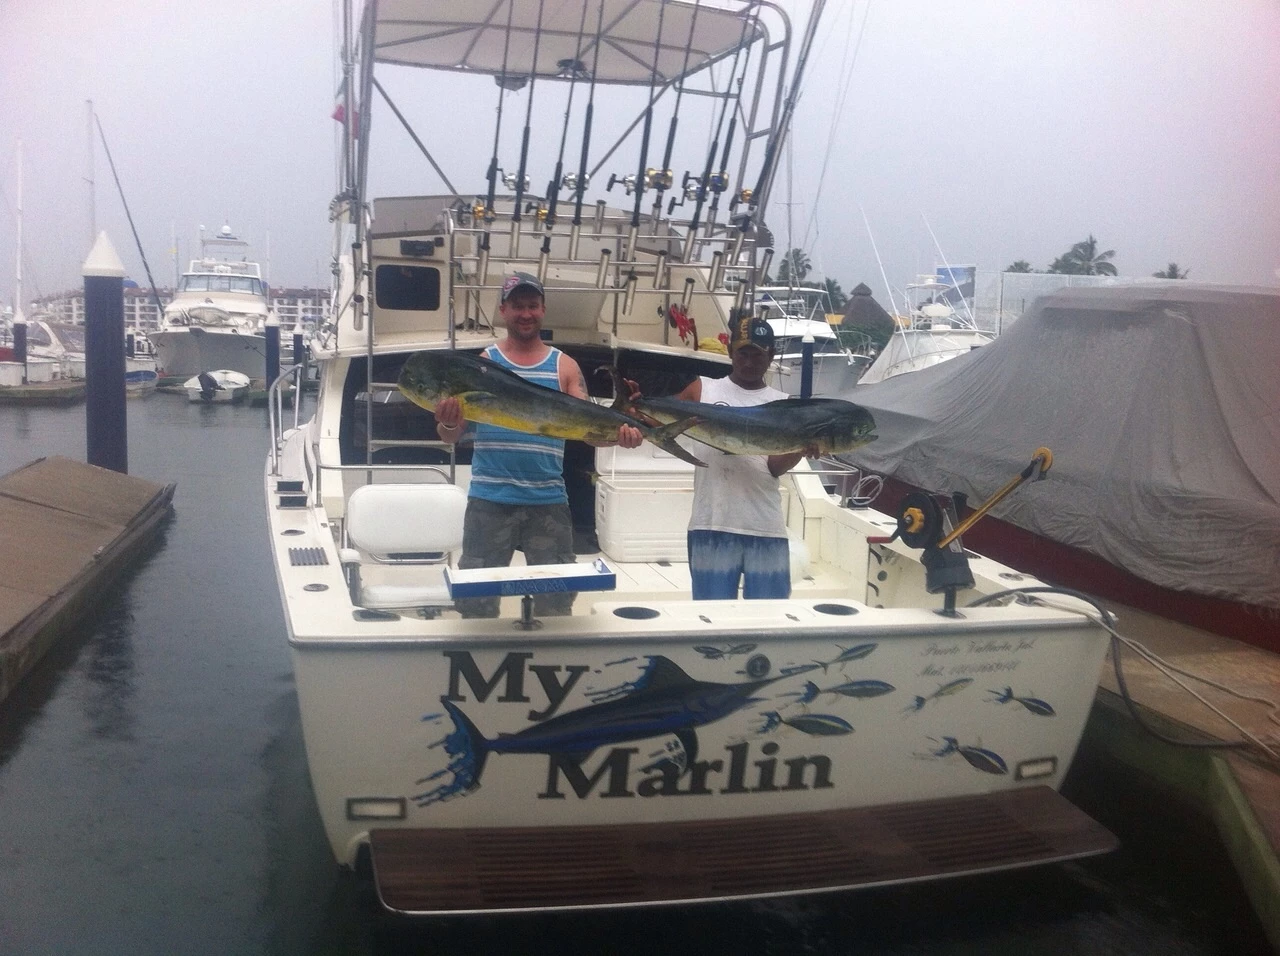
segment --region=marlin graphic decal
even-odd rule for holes
[[[763,687],[793,675],[789,673],[731,685],[693,679],[667,657],[655,655],[631,691],[622,696],[568,711],[514,733],[486,739],[462,710],[445,697],[440,700],[456,729],[443,740],[445,749],[452,759],[448,767],[419,781],[423,783],[451,774],[453,779],[412,798],[421,806],[478,789],[489,754],[531,754],[566,755],[581,761],[598,748],[670,734],[676,737],[684,751],[684,770],[692,765],[699,751],[695,729],[719,720],[756,701],[752,695]]]

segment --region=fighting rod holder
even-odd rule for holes
[[[1027,480],[1043,480],[1052,463],[1052,451],[1042,446],[1035,451],[1031,463],[962,521],[958,520],[955,504],[957,498],[963,503],[964,496],[958,493],[939,501],[938,497],[924,492],[912,492],[904,497],[897,510],[897,528],[892,536],[867,538],[868,544],[885,544],[899,538],[908,546],[923,549],[921,561],[926,573],[926,589],[930,594],[944,593],[944,607],[938,614],[956,618],[956,591],[974,586],[974,580],[961,536],[1015,489]]]

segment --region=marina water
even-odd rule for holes
[[[1171,807],[1083,755],[1067,784],[1068,795],[1121,836],[1122,849],[1109,857],[1000,875],[915,886],[750,903],[537,917],[400,921],[379,915],[367,878],[340,871],[331,858],[310,789],[280,604],[269,555],[261,484],[268,420],[265,408],[190,404],[180,396],[158,395],[128,403],[130,473],[160,483],[175,482],[174,514],[156,544],[89,621],[57,647],[0,708],[0,954],[511,953],[869,954],[1054,953],[1247,954],[1269,951],[1235,878],[1204,823]],[[85,409],[0,406],[0,474],[50,454],[85,460]]]

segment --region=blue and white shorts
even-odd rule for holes
[[[765,537],[707,530],[689,530],[688,535],[688,548],[693,600],[737,600],[740,578],[743,599],[788,599],[791,593],[789,544],[786,538]]]

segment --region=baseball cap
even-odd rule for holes
[[[773,330],[766,320],[760,317],[745,314],[737,318],[733,326],[733,332],[729,345],[730,352],[737,347],[750,344],[765,350],[773,349],[775,342],[775,338]]]
[[[500,296],[500,302],[505,303],[516,290],[522,288],[529,288],[545,299],[545,292],[542,285],[535,276],[522,272],[514,272],[504,280]]]

